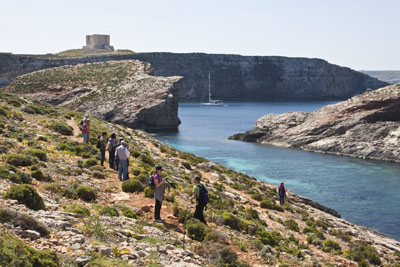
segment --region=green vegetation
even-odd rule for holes
[[[119,206],[120,211],[121,211],[123,216],[129,218],[133,219],[137,219],[138,217],[136,213],[130,208],[126,206],[120,205],[122,206]]]
[[[19,170],[13,166],[9,165],[4,165],[6,166],[0,166],[0,178],[9,180],[15,183],[22,184],[22,183],[26,184],[30,184],[32,181],[32,180],[31,176]]]
[[[93,158],[88,158],[90,159],[86,159],[83,163],[82,166],[85,168],[90,168],[90,167],[98,165],[98,160],[97,160]]]
[[[123,182],[122,184],[122,188],[123,192],[133,193],[138,192],[142,192],[143,190],[143,186],[138,180],[134,179],[130,179],[128,180]]]
[[[186,229],[189,237],[194,240],[200,241],[200,242],[204,240],[206,236],[208,231],[210,231],[208,227],[204,224],[197,220],[197,219],[192,218],[186,222]]]
[[[65,208],[64,210],[67,212],[69,212],[82,215],[87,217],[90,216],[90,210],[85,207],[84,206],[75,204],[76,205],[71,205]]]
[[[51,181],[51,177],[47,174],[45,174],[40,170],[34,170],[36,171],[32,171],[31,174],[32,177],[39,181]]]
[[[329,252],[335,254],[340,254],[341,252],[341,246],[336,242],[329,239],[326,239],[323,243],[322,251]]]
[[[153,190],[149,187],[145,187],[144,189],[144,193],[145,197],[149,198],[153,198],[154,196],[154,190]]]
[[[381,265],[381,260],[375,248],[367,243],[359,242],[355,244],[351,247],[351,248],[344,253],[344,256],[349,259],[360,263],[361,262],[366,261],[374,265]]]
[[[105,206],[101,206],[98,211],[99,215],[101,215],[113,217],[118,217],[119,215],[118,211],[117,209],[113,207],[107,206],[103,205]]]
[[[76,188],[76,192],[80,199],[84,200],[85,201],[92,201],[96,200],[97,195],[95,189],[91,187],[82,185]]]
[[[23,166],[30,166],[34,164],[34,161],[32,156],[27,156],[27,155],[11,153],[12,154],[5,155],[5,159],[7,163],[12,165],[16,167]]]
[[[42,161],[46,161],[47,160],[47,156],[46,152],[40,149],[32,148],[31,148],[23,151],[24,154],[32,156],[37,158]]]
[[[26,214],[22,213],[9,209],[4,208],[0,208],[0,222],[3,223],[8,223],[12,224],[17,227],[21,227],[24,230],[33,230],[38,232],[42,236],[46,236],[50,234],[50,232],[48,228],[42,223],[38,221],[34,218]]]
[[[275,210],[283,212],[284,211],[282,207],[275,204],[274,202],[273,202],[265,199],[260,202],[260,207],[262,208]]]
[[[32,186],[24,184],[20,185],[17,185],[13,186],[7,190],[4,196],[7,199],[11,199],[18,200],[18,202],[24,204],[29,208],[35,210],[45,209],[45,206],[42,198]]]
[[[73,128],[70,126],[64,123],[60,122],[54,122],[50,124],[49,127],[51,129],[58,133],[63,134],[61,135],[72,136],[73,134]]]
[[[58,259],[55,253],[51,251],[47,250],[36,250],[28,246],[24,243],[18,239],[6,233],[0,232],[0,266],[13,266],[36,267],[58,267]]]
[[[298,225],[297,222],[292,219],[290,219],[284,222],[284,223],[288,229],[292,230],[293,231],[299,232],[300,230]]]
[[[98,151],[93,145],[85,143],[74,142],[70,141],[66,141],[64,140],[58,145],[58,149],[66,151],[73,155],[80,156],[85,158],[89,158],[97,154],[99,152]]]

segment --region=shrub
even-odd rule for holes
[[[182,162],[182,164],[186,169],[191,170],[192,169],[190,164],[187,162]]]
[[[67,198],[71,198],[74,199],[78,197],[77,190],[77,189],[79,186],[79,184],[75,183],[71,183],[73,184],[68,184],[68,186],[63,189],[62,194],[63,196]]]
[[[33,160],[32,156],[31,156],[20,154],[19,154],[12,153],[5,156],[6,162],[12,165],[17,167],[22,166],[30,166],[34,164],[34,160]]]
[[[24,204],[29,208],[35,210],[45,209],[45,206],[42,198],[32,186],[24,184],[20,185],[13,186],[6,191],[5,198],[7,199],[11,199],[18,200],[18,202]]]
[[[197,220],[193,218],[189,219],[186,224],[186,229],[189,237],[194,240],[200,241],[200,242],[204,240],[206,236],[208,228],[207,229],[206,225]]]
[[[338,243],[333,241],[329,239],[326,239],[323,243],[323,245],[322,250],[326,252],[330,252],[336,254],[342,253],[341,252],[341,247]]]
[[[87,217],[90,216],[90,210],[85,207],[81,205],[71,205],[63,209],[67,212],[69,212],[82,215]]]
[[[50,234],[50,232],[48,228],[42,223],[38,221],[34,218],[26,214],[18,212],[14,210],[2,208],[0,208],[0,222],[3,223],[10,223],[17,227],[21,227],[24,230],[33,230],[38,232],[42,236],[46,236]]]
[[[144,193],[145,197],[149,198],[153,198],[154,196],[154,189],[153,191],[150,187],[146,187],[144,190]]]
[[[61,184],[57,183],[48,183],[46,184],[45,184],[43,188],[47,191],[49,191],[53,193],[58,193],[62,192],[62,188]]]
[[[260,207],[263,208],[275,210],[283,212],[284,211],[283,208],[277,205],[271,201],[265,200],[265,199],[260,202]]]
[[[288,219],[290,220],[286,220],[284,223],[287,228],[293,231],[299,232],[299,227],[297,223],[297,222],[292,219]]]
[[[32,156],[37,158],[42,161],[46,161],[47,160],[47,156],[46,152],[40,149],[32,148],[31,148],[23,151],[24,154]]]
[[[122,213],[122,215],[128,218],[137,219],[137,215],[133,210],[128,207],[124,206],[121,206],[119,207]]]
[[[51,177],[47,174],[44,174],[41,170],[36,170],[32,172],[31,171],[31,176],[37,180],[42,181],[51,181]]]
[[[250,220],[254,220],[252,219],[256,220],[260,218],[259,217],[257,210],[255,210],[251,208],[249,209],[247,209],[246,212],[245,218]]]
[[[241,231],[242,227],[242,225],[241,220],[231,213],[227,212],[225,212],[222,214],[223,220],[223,224],[229,226],[233,229],[240,231]]]
[[[79,186],[78,188],[77,186],[76,192],[79,197],[80,198],[85,201],[90,201],[95,200],[97,196],[96,193],[95,189],[91,188],[93,187],[85,186]]]
[[[58,133],[63,134],[61,135],[72,136],[73,134],[73,128],[70,126],[62,122],[54,122],[49,125],[49,128],[53,130]]]
[[[47,267],[55,267],[59,266],[57,257],[56,253],[48,250],[36,250],[30,247],[23,242],[9,234],[5,233],[0,233],[0,266],[24,266]]]
[[[138,180],[134,179],[130,179],[128,180],[123,182],[122,184],[122,188],[123,192],[127,192],[131,193],[138,192],[142,192],[143,190],[143,186]]]
[[[82,166],[85,168],[90,168],[90,167],[98,165],[98,160],[93,158],[88,158],[90,159],[87,159],[84,161]]]
[[[102,206],[99,211],[99,215],[101,215],[113,217],[118,217],[119,215],[118,210],[113,207],[107,206]]]
[[[95,170],[97,171],[93,171],[92,176],[95,178],[99,179],[103,179],[105,178],[105,174],[102,172]]]
[[[99,165],[95,165],[90,167],[89,166],[89,170],[94,172],[95,171],[103,172],[104,168],[103,166]]]
[[[144,154],[143,153],[140,157],[141,161],[149,165],[154,167],[155,165],[154,161],[151,157],[151,156]]]
[[[381,260],[375,248],[367,243],[360,242],[352,246],[348,251],[344,252],[344,257],[354,261],[359,262],[367,261],[372,264],[377,265],[381,265]]]
[[[269,232],[263,229],[259,231],[258,235],[260,239],[263,244],[272,246],[273,247],[278,246],[280,241],[282,240],[282,237],[279,232],[275,231],[273,231]]]
[[[181,223],[185,223],[185,221],[188,221],[191,217],[192,219],[193,215],[189,210],[183,209],[184,210],[180,210],[179,213],[178,221]]]
[[[4,139],[0,139],[0,154],[4,154],[8,152],[14,145],[14,143],[8,140]]]
[[[206,257],[211,259],[211,261],[212,265],[217,266],[234,266],[241,267],[250,266],[246,264],[239,261],[238,262],[238,257],[236,253],[228,246],[223,245],[219,243],[206,242],[202,245],[202,249],[201,254],[202,254]]]
[[[25,173],[20,171],[16,168],[10,165],[5,165],[7,166],[0,166],[0,177],[4,179],[7,179],[15,183],[22,184],[22,183],[29,184],[33,181],[32,180],[31,176]]]

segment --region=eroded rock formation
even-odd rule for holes
[[[279,114],[270,114],[258,119],[253,129],[243,134],[237,134],[229,138],[285,147],[300,148],[306,150],[370,159],[400,162],[400,85],[392,85],[356,96],[344,102],[324,107],[312,113],[298,112]]]

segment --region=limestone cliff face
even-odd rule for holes
[[[392,85],[356,96],[344,102],[324,107],[312,113],[301,112],[267,115],[257,120],[254,128],[246,133],[234,135],[231,139],[236,139],[286,147],[300,148],[306,150],[371,159],[400,162],[400,85]]]
[[[157,77],[149,75],[150,69],[150,64],[134,60],[114,61],[99,63],[80,64],[73,66],[63,66],[39,71],[17,77],[11,84],[5,87],[5,91],[28,95],[45,102],[66,107],[103,119],[126,125],[132,128],[138,128],[151,131],[156,130],[176,130],[180,122],[178,116],[178,97],[181,77]]]
[[[128,55],[98,56],[79,58],[52,59],[29,56],[20,56],[9,54],[0,54],[0,81],[7,82],[18,75],[41,69],[65,65],[69,65],[116,60],[135,59],[151,63],[153,75],[170,76],[183,76],[182,85],[180,92],[180,99],[200,99],[204,91],[208,86],[208,72],[211,72],[212,97],[219,99],[248,99],[259,100],[263,99],[276,100],[309,100],[344,99],[364,92],[367,88],[376,89],[386,85],[386,83],[359,72],[332,64],[320,59],[296,58],[269,56],[246,56],[196,53],[181,54],[171,53],[138,53]]]

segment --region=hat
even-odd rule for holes
[[[156,168],[156,170],[163,170],[162,166],[161,165],[157,165]]]
[[[122,144],[120,145],[125,145],[125,141],[122,140],[120,143]]]

